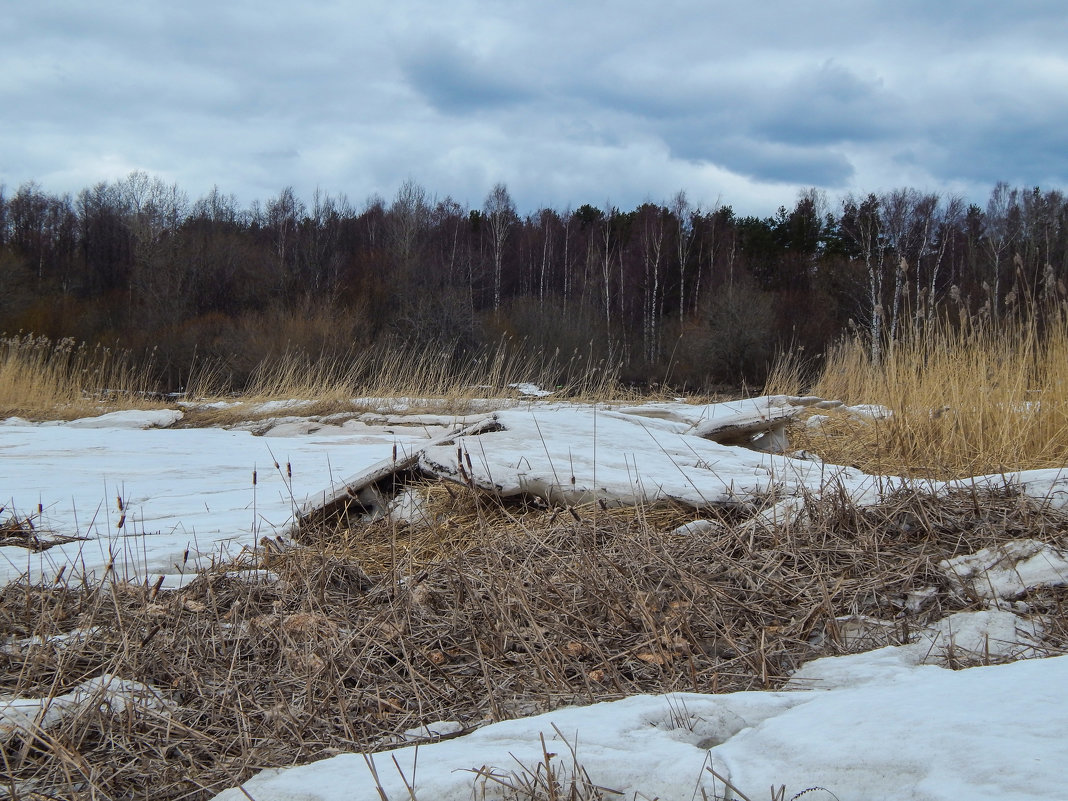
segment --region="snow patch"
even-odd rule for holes
[[[1062,688],[1068,680],[1068,656],[956,671],[910,664],[893,648],[836,659],[823,691],[756,692],[708,695],[641,696],[489,725],[463,737],[364,756],[349,753],[300,767],[265,771],[216,797],[220,801],[368,801],[409,797],[406,782],[418,797],[446,801],[507,797],[500,786],[484,779],[488,772],[503,778],[546,761],[543,739],[555,772],[566,777],[574,766],[571,751],[592,782],[626,796],[691,801],[695,797],[724,797],[726,787],[706,769],[710,766],[750,798],[767,797],[767,787],[787,786],[787,797],[817,786],[841,799],[952,801],[962,798],[996,798],[1045,801],[1064,798],[1063,766],[1068,754],[1068,698]]]
[[[544,390],[535,384],[527,382],[508,384],[509,388],[515,389],[521,395],[532,397],[541,398],[550,396],[555,393],[550,390]]]
[[[59,725],[70,718],[96,708],[106,711],[113,715],[120,715],[131,709],[146,711],[165,711],[173,707],[157,689],[137,681],[121,679],[108,674],[84,681],[67,693],[46,698],[19,698],[0,695],[0,744],[5,743],[15,736],[24,736]]]
[[[83,418],[63,423],[53,423],[67,428],[82,429],[116,429],[120,430],[137,429],[167,428],[175,424],[185,416],[180,410],[164,409],[143,411],[137,410],[118,411],[88,418]]]
[[[941,561],[938,566],[959,591],[985,599],[1011,599],[1020,597],[1033,588],[1068,585],[1068,555],[1061,549],[1030,539],[1021,539],[1006,543],[995,548],[983,549],[975,553]]]
[[[406,730],[403,732],[403,739],[407,741],[435,739],[459,733],[464,730],[464,726],[456,721],[439,721]]]

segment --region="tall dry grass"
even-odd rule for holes
[[[587,353],[546,353],[527,347],[525,343],[505,339],[493,347],[465,357],[457,357],[449,345],[412,348],[392,342],[349,352],[311,355],[303,351],[289,351],[276,358],[266,358],[257,365],[246,385],[235,393],[218,370],[208,363],[197,369],[189,384],[188,396],[192,399],[236,398],[237,403],[229,408],[197,411],[196,416],[215,423],[258,416],[255,407],[269,401],[306,401],[300,405],[301,414],[320,414],[395,406],[398,410],[461,413],[471,411],[479,399],[516,397],[515,384],[532,383],[554,392],[555,396],[588,401],[619,400],[628,394],[619,385],[619,364],[610,364]]]
[[[119,409],[156,407],[161,404],[151,398],[155,387],[151,379],[150,365],[136,363],[129,353],[100,346],[92,347],[69,338],[56,341],[31,335],[0,337],[0,417],[17,416],[33,419],[71,419]]]
[[[1068,321],[1063,314],[1051,314],[1040,327],[1032,320],[992,326],[986,323],[953,327],[941,323],[910,332],[887,348],[880,362],[872,361],[866,343],[857,339],[845,340],[830,351],[823,371],[808,388],[811,393],[853,404],[879,404],[891,410],[889,418],[870,420],[839,412],[821,425],[798,430],[795,441],[831,462],[853,464],[872,472],[900,472],[946,478],[1046,467],[1064,467],[1068,462]],[[799,389],[797,365],[786,364],[777,374],[772,387]]]
[[[299,401],[302,414],[318,414],[395,406],[399,410],[463,413],[471,410],[476,399],[517,397],[511,385],[530,382],[554,391],[555,396],[587,401],[620,400],[628,396],[619,383],[620,365],[596,359],[591,352],[545,353],[506,338],[493,347],[459,358],[448,344],[415,348],[398,343],[384,343],[357,350],[324,352],[314,355],[298,348],[260,361],[245,384],[236,387],[221,362],[205,359],[193,364],[184,395],[191,400],[231,400],[229,408],[202,411],[191,416],[193,423],[216,424],[258,416],[254,407],[268,401]],[[0,417],[17,416],[33,419],[72,419],[121,409],[158,407],[162,405],[150,360],[137,360],[131,353],[64,339],[57,341],[31,334],[0,338]]]

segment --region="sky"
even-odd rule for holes
[[[1050,189],[1068,186],[1068,17],[1061,2],[960,0],[765,2],[490,0],[292,3],[273,0],[188,0],[182,3],[57,0],[10,0],[0,21],[0,180],[9,193],[30,179],[52,193],[72,192],[140,170],[177,184],[195,200],[215,186],[244,204],[271,199],[289,185],[306,201],[317,188],[359,204],[375,193],[389,200],[405,181],[416,181],[433,196],[479,208],[495,183],[505,183],[520,212],[591,204],[631,208],[645,201],[666,202],[682,189],[694,205],[728,204],[741,213],[768,215],[809,186],[825,190],[830,198],[907,186],[984,201],[996,182]]]

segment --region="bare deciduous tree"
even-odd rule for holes
[[[499,312],[501,302],[504,246],[508,237],[509,231],[516,219],[515,206],[504,183],[497,183],[485,199],[483,209],[490,232],[493,262],[493,310]]]

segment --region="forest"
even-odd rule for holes
[[[0,191],[0,331],[8,337],[31,335],[122,349],[149,357],[163,387],[180,390],[197,360],[218,366],[238,388],[262,361],[296,353],[342,360],[373,347],[437,351],[456,363],[502,347],[563,356],[582,354],[583,363],[611,365],[627,383],[695,388],[760,383],[779,352],[818,364],[827,347],[847,336],[863,339],[873,359],[905,333],[937,323],[957,326],[1024,316],[1040,322],[1049,309],[1063,308],[1068,280],[1068,200],[1061,191],[995,185],[984,204],[909,188],[845,198],[832,204],[821,190],[807,189],[770,217],[738,216],[730,205],[695,206],[682,191],[665,203],[645,203],[631,210],[593,205],[520,213],[504,184],[495,185],[480,208],[468,207],[408,180],[390,201],[374,195],[359,203],[320,191],[303,200],[290,188],[245,208],[218,187],[194,201],[178,186],[138,170],[120,181],[99,183],[75,194],[51,195],[34,182]]]

